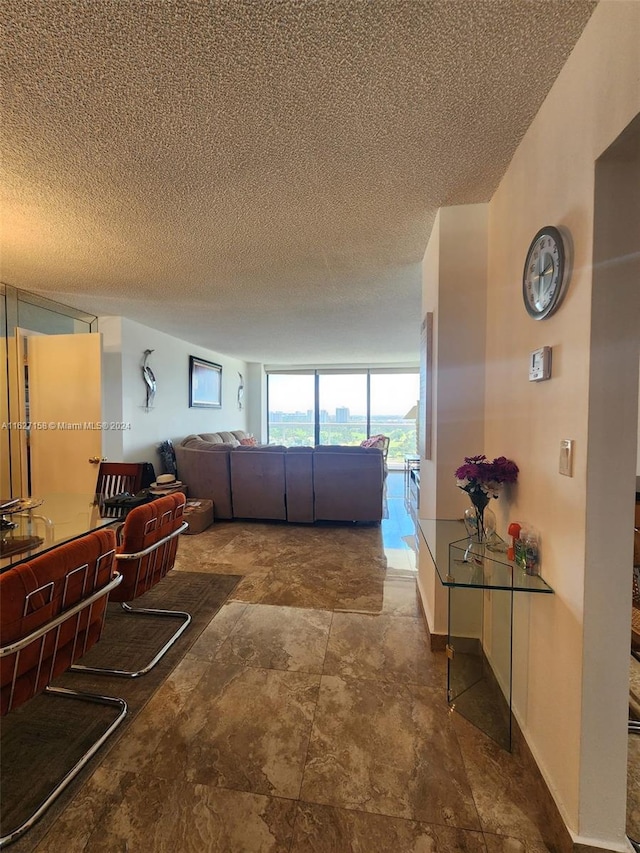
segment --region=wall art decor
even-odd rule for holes
[[[143,354],[142,372],[143,380],[145,384],[146,394],[146,401],[145,408],[147,412],[152,408],[157,388],[157,384],[155,376],[151,368],[147,363],[149,356],[155,351],[152,349],[146,349]]]
[[[197,357],[189,356],[189,387],[190,391],[189,402],[189,407],[222,408],[222,366]]]

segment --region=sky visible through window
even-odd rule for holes
[[[419,393],[419,374],[371,374],[371,414],[402,417],[416,404]],[[333,416],[339,408],[347,408],[352,416],[366,416],[366,376],[362,374],[349,375],[323,374],[320,378],[320,407]],[[271,412],[292,413],[298,411],[304,412],[314,408],[314,375],[270,375],[269,380],[269,408]]]

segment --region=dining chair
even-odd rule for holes
[[[105,497],[109,497],[126,492],[134,494],[140,490],[141,486],[143,467],[143,463],[101,462],[96,487],[96,493]]]
[[[135,495],[141,490],[144,465],[139,463],[101,462],[96,485],[96,501],[100,508],[101,515],[108,518],[120,516],[123,511],[105,506],[105,500],[124,493]]]
[[[108,596],[122,583],[122,575],[115,571],[115,532],[106,528],[61,545],[0,573],[0,715],[4,717],[41,693],[65,700],[69,699],[112,706],[118,713],[100,735],[19,825],[9,830],[3,825],[0,847],[8,845],[28,830],[63,791],[122,722],[127,712],[127,704],[123,699],[86,693],[51,685],[52,680],[64,672],[99,640],[102,632]],[[15,805],[10,802],[11,785],[0,803],[1,812],[11,813]],[[3,766],[2,773],[10,773],[10,767]],[[39,777],[34,769],[34,786]]]
[[[73,667],[74,671],[109,674],[123,677],[134,678],[145,674],[153,668],[183,633],[191,622],[191,615],[187,612],[141,607],[131,607],[129,603],[138,598],[158,584],[174,566],[180,533],[188,528],[188,523],[184,520],[185,494],[177,492],[132,509],[118,530],[118,543],[116,555],[116,563],[124,581],[110,596],[110,602],[120,602],[122,608],[127,614],[138,615],[164,616],[179,619],[182,623],[154,655],[150,662],[135,670],[78,664]]]

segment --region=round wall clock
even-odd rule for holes
[[[563,239],[559,230],[553,226],[545,226],[537,232],[531,243],[526,258],[523,274],[523,299],[525,307],[530,316],[535,319],[543,319],[551,315],[559,306],[566,276],[566,255]]]

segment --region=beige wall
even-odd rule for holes
[[[432,397],[432,460],[421,459],[421,488],[419,513],[421,518],[459,518],[469,503],[466,494],[455,487],[454,472],[466,456],[483,453],[485,394],[484,363],[486,343],[486,319],[487,205],[466,205],[440,209],[434,225],[423,262],[423,313],[434,312],[433,355],[434,365]],[[424,542],[420,540],[419,587],[432,634],[447,634],[447,594],[438,580]]]
[[[584,651],[595,643],[585,624],[586,517],[589,508],[587,455],[589,431],[592,275],[595,161],[640,110],[638,75],[640,64],[640,5],[604,2],[596,10],[568,62],[520,146],[490,206],[487,350],[486,437],[488,454],[502,453],[517,460],[522,472],[513,511],[519,520],[531,522],[542,532],[543,574],[557,594],[551,599],[529,599],[521,605],[527,609],[526,635],[518,637],[514,671],[526,667],[527,678],[514,687],[514,704],[529,741],[570,828],[584,840],[624,845],[624,795],[626,780],[626,735],[620,713],[625,706],[627,654],[600,625],[595,626],[604,662]],[[523,260],[532,235],[547,222],[567,229],[573,248],[573,273],[564,303],[556,314],[544,322],[531,321],[523,310],[520,289]],[[553,347],[553,379],[547,383],[529,383],[526,377],[528,353],[545,344]],[[574,439],[574,477],[561,477],[558,472],[559,443],[562,438]],[[609,725],[591,728],[592,705],[605,707]],[[595,686],[590,670],[597,667],[602,682],[589,696],[583,689],[585,677]],[[626,366],[631,373],[638,365],[620,365],[606,380],[616,384]],[[628,612],[616,613],[617,625],[623,625]],[[601,571],[612,572],[613,566],[599,566]]]
[[[484,438],[483,452],[490,456],[503,454],[519,463],[521,474],[511,502],[492,501],[503,536],[509,520],[530,522],[542,532],[542,573],[555,591],[555,596],[516,596],[514,659],[514,711],[569,828],[577,840],[623,851],[626,778],[626,669],[628,665],[628,620],[630,597],[630,564],[624,565],[626,538],[608,561],[586,537],[586,518],[599,533],[598,542],[605,541],[611,516],[590,491],[588,459],[606,452],[603,436],[590,431],[590,409],[600,377],[589,374],[593,332],[607,333],[606,325],[592,330],[592,301],[595,162],[640,111],[640,3],[603,1],[596,9],[581,38],[518,149],[489,207]],[[524,259],[533,234],[546,223],[561,226],[570,236],[573,258],[570,286],[559,312],[541,323],[529,318],[522,305],[521,284]],[[628,479],[625,472],[611,485],[613,504],[635,476],[637,401],[632,390],[633,415],[608,433],[609,448],[627,448]],[[529,383],[527,374],[530,351],[545,345],[553,347],[553,377],[549,382]],[[604,383],[628,391],[619,372],[628,371],[637,390],[637,342],[633,363],[610,364]],[[574,439],[574,470],[572,479],[558,474],[559,445],[562,438]],[[436,260],[431,245],[425,256],[424,307],[428,311]],[[437,366],[438,383],[455,367],[455,350],[445,358],[440,347]],[[465,303],[461,299],[445,318],[440,302],[436,324],[460,322]],[[457,446],[446,449],[450,459],[474,452],[460,431]],[[638,292],[637,286],[626,293],[623,311],[633,311]],[[596,572],[610,580],[609,597],[604,598],[607,585],[597,581]],[[466,311],[467,323],[475,327],[478,318]],[[437,503],[437,479],[431,478],[431,487]],[[457,402],[446,402],[452,417]],[[443,424],[448,413],[440,411],[437,416]]]
[[[626,690],[631,607],[629,574],[633,559],[632,534],[634,523],[638,375],[637,370],[640,335],[640,113],[596,164],[591,326],[591,345],[587,463],[588,479],[585,550],[583,719],[582,738],[590,748],[582,749],[580,827],[591,825],[594,801],[602,802],[615,814],[617,803],[609,801],[616,786],[615,746],[619,747],[618,763],[625,763],[625,743],[615,744],[606,737],[613,726],[624,729],[628,712]],[[591,701],[594,695],[611,697],[611,703]],[[602,764],[601,742],[607,750],[607,764]],[[597,776],[599,786],[590,781]]]

